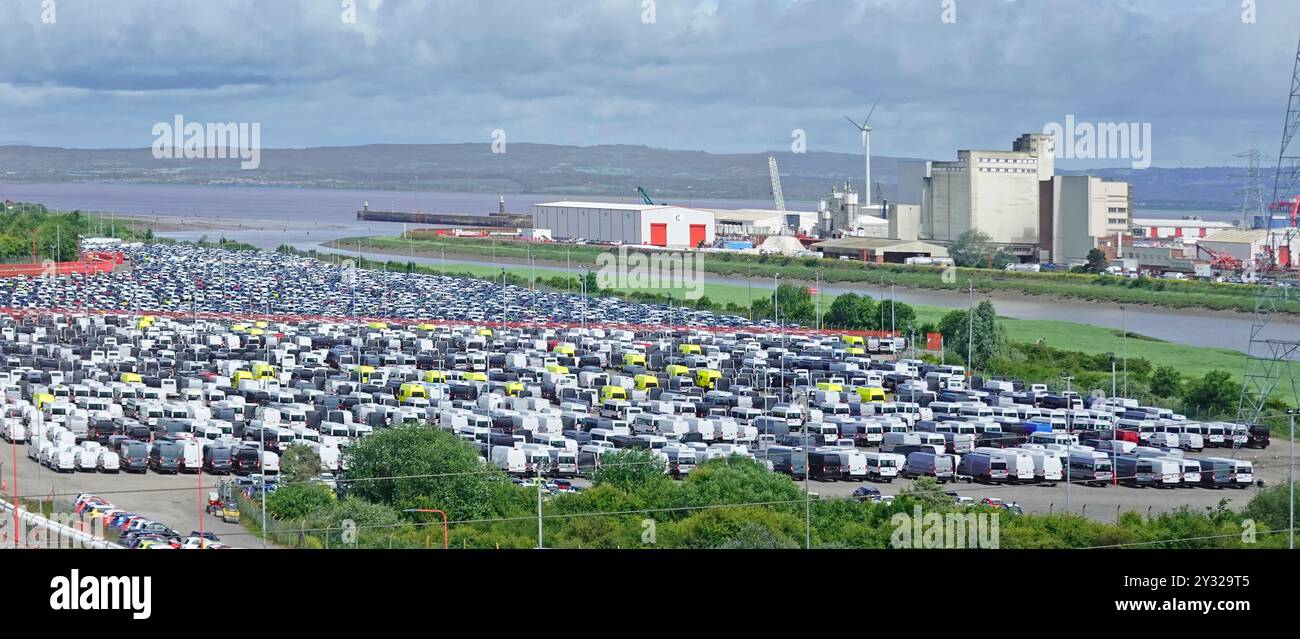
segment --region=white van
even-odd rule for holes
[[[973,452],[987,454],[993,459],[1005,461],[1007,469],[1007,481],[1012,483],[1037,481],[1037,463],[1028,450],[1013,448],[976,447]]]
[[[280,460],[279,455],[271,451],[262,451],[262,473],[265,475],[278,475],[280,471]]]
[[[104,473],[118,473],[120,470],[120,459],[118,454],[107,447],[103,447],[98,451],[97,470]]]
[[[1059,451],[1051,451],[1041,448],[1027,448],[1023,446],[1017,449],[1028,455],[1033,460],[1035,481],[1048,484],[1054,486],[1063,479],[1064,473],[1061,454]]]
[[[843,478],[858,481],[865,479],[868,475],[868,470],[867,459],[864,453],[853,451],[846,451],[841,453],[841,457],[844,459],[845,463],[842,469]],[[897,473],[897,467],[894,472]]]
[[[178,472],[189,472],[198,473],[202,465],[202,442],[194,440],[179,442],[181,448],[180,455],[178,462],[179,465]]]
[[[492,457],[491,461],[493,465],[509,474],[516,475],[522,475],[526,474],[528,466],[528,457],[525,451],[516,448],[508,447],[494,447],[492,450]]]
[[[867,478],[876,481],[882,481],[891,482],[897,476],[906,462],[906,458],[902,455],[884,452],[865,452],[860,454],[865,458],[867,469]]]

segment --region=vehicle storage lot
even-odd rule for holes
[[[55,493],[55,504],[70,504],[77,493],[90,492],[109,500],[119,507],[163,523],[183,534],[199,529],[203,505],[208,492],[216,490],[217,482],[225,478],[204,475],[202,493],[198,487],[198,475],[185,474],[171,475],[119,473],[115,475],[82,472],[70,473],[55,473],[26,458],[26,446],[0,442],[0,450],[4,456],[4,479],[8,484],[14,482],[11,467],[14,451],[17,455],[19,494],[28,499],[40,499]],[[203,531],[215,533],[226,544],[240,548],[261,546],[260,538],[248,535],[242,526],[203,514],[202,523]],[[107,540],[116,542],[115,531],[108,531]]]
[[[1120,467],[1122,482],[1195,482],[1192,488],[1071,487],[1071,511],[1108,522],[1119,509],[1156,513],[1183,506],[1213,507],[1226,497],[1239,509],[1255,489],[1217,489],[1205,484],[1252,482],[1247,473],[1270,484],[1285,478],[1281,449],[1212,448],[1214,440],[1265,446],[1265,434],[1229,424],[1191,422],[1169,411],[1121,398],[1093,399],[1010,380],[984,380],[954,366],[938,366],[898,354],[906,345],[889,339],[785,330],[709,313],[539,291],[472,280],[353,269],[302,258],[189,247],[124,248],[132,270],[84,281],[79,276],[0,281],[0,306],[31,310],[0,318],[4,435],[32,441],[17,448],[20,493],[30,498],[91,492],[182,533],[195,529],[216,477],[157,472],[213,465],[240,475],[278,472],[279,453],[297,443],[318,453],[324,483],[346,478],[343,451],[379,430],[411,422],[441,428],[475,446],[487,464],[513,476],[585,474],[619,449],[649,449],[672,472],[733,455],[763,459],[774,472],[813,476],[812,491],[824,498],[847,498],[864,485],[893,496],[912,482],[900,477],[888,484],[846,480],[908,472],[998,476],[1013,473],[1057,482],[1064,467],[1079,468],[1107,483]],[[944,486],[976,501],[989,497],[1015,503],[1029,513],[1065,510],[1065,486],[960,483]],[[205,516],[203,526],[237,547],[261,545],[232,525]],[[97,472],[147,460],[148,474]]]

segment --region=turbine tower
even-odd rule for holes
[[[871,195],[870,139],[870,134],[872,129],[869,125],[869,120],[879,101],[879,97],[869,111],[863,122],[859,124],[851,118],[843,116],[861,132],[865,169],[865,177],[862,204],[865,207],[870,207],[872,202]]]

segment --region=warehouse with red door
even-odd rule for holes
[[[712,211],[676,206],[594,202],[560,201],[534,205],[533,229],[547,229],[554,240],[580,239],[590,242],[682,248],[711,247],[716,240],[714,215]]]

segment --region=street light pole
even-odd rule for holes
[[[1289,549],[1294,550],[1295,546],[1295,479],[1294,475],[1295,467],[1295,419],[1300,409],[1286,409],[1289,418],[1290,444],[1290,458],[1288,468],[1289,497],[1288,501],[1289,507]]]
[[[1070,398],[1071,384],[1074,378],[1068,374],[1068,371],[1063,371],[1061,377],[1065,381],[1067,388],[1065,398],[1070,409],[1067,409],[1066,418],[1067,434],[1072,436],[1072,422],[1071,418],[1073,405]],[[1066,469],[1066,510],[1067,514],[1071,512],[1070,507],[1070,491],[1071,483],[1070,460],[1072,453],[1070,449],[1074,444],[1067,444]]]
[[[809,405],[807,394],[803,396],[803,409],[801,412],[801,429],[804,442],[803,449],[805,482],[804,480],[805,496],[805,550],[811,549],[810,536],[810,508],[811,500],[809,484],[810,464],[807,424]]]
[[[1126,318],[1126,310],[1124,305],[1120,306],[1122,321],[1123,347],[1123,380],[1124,396],[1128,397],[1127,357],[1127,341]]]

